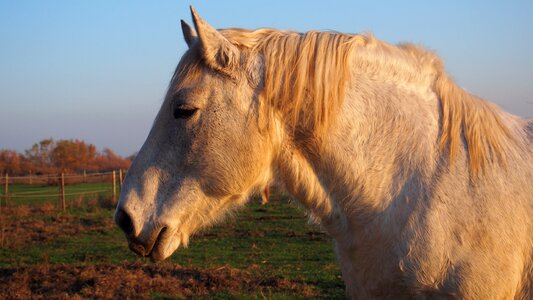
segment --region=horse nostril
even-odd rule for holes
[[[128,235],[132,234],[133,230],[133,224],[131,219],[129,215],[121,209],[118,209],[115,216],[115,223],[124,231],[126,235]]]

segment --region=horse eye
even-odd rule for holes
[[[173,113],[174,118],[177,119],[187,119],[194,115],[198,109],[193,107],[189,107],[184,105],[180,105],[176,107],[175,106]]]

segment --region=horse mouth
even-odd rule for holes
[[[174,230],[170,230],[164,226],[158,234],[152,247],[145,256],[150,257],[152,261],[156,261],[155,262],[163,260],[170,256],[178,247],[180,243],[180,241],[177,237]]]
[[[181,244],[181,239],[179,234],[177,234],[177,230],[174,230],[167,227],[163,227],[157,232],[146,242],[142,242],[136,238],[128,237],[128,245],[130,249],[138,255],[144,257],[150,257],[152,261],[157,262],[165,259],[171,255]]]

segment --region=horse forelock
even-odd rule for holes
[[[191,82],[197,81],[200,76],[205,69],[201,58],[200,51],[194,47],[187,51],[182,57],[175,70],[172,77],[168,91],[170,93],[174,93],[186,85]]]

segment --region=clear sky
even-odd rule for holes
[[[230,27],[256,28],[271,27],[304,31],[312,29],[329,29],[344,32],[372,32],[376,37],[394,43],[408,41],[421,44],[437,52],[445,62],[446,68],[461,86],[473,93],[497,103],[506,110],[524,117],[533,117],[533,1],[385,1],[195,1],[110,1],[106,0],[76,1],[0,0],[0,147],[21,151],[44,138],[78,138],[94,144],[100,149],[108,146],[123,155],[131,154],[139,149],[146,137],[163,98],[169,79],[186,46],[182,38],[179,22],[182,18],[190,22],[189,4],[193,4],[202,17],[217,28]]]

